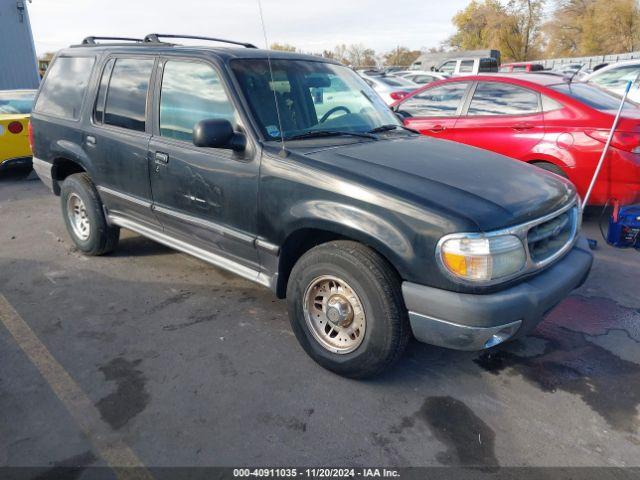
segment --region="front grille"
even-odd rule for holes
[[[544,222],[534,226],[527,232],[527,243],[531,260],[537,264],[550,259],[563,250],[574,239],[576,231],[578,218],[578,206],[574,207]]]

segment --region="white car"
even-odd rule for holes
[[[415,83],[422,86],[433,82],[449,78],[449,75],[441,72],[432,71],[414,70],[407,70],[394,73],[394,76],[402,77]]]
[[[640,73],[640,60],[631,60],[617,63],[604,67],[584,77],[582,81],[589,83],[610,91],[619,95],[623,95],[629,81],[635,81]],[[634,85],[629,93],[628,98],[636,103],[640,103],[640,86]]]
[[[378,75],[371,75],[361,74],[361,76],[367,84],[371,86],[380,96],[388,106],[403,98],[421,86],[411,81],[398,76]]]

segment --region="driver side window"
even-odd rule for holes
[[[400,105],[399,110],[408,114],[414,117],[441,117],[456,116],[461,106],[468,87],[468,83],[464,82],[446,84],[427,90],[412,97]]]
[[[160,109],[160,136],[191,142],[193,129],[196,123],[205,119],[224,119],[229,121],[235,126],[236,122],[236,113],[221,83],[219,76],[211,66],[207,64],[183,61],[168,61],[164,67],[161,90]]]

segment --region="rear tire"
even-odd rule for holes
[[[410,328],[401,291],[401,281],[395,270],[378,254],[364,245],[350,241],[333,241],[313,248],[300,258],[292,270],[287,287],[287,298],[290,321],[295,335],[307,354],[323,367],[344,376],[355,378],[363,378],[375,375],[387,368],[401,356],[410,337]]]
[[[547,162],[539,161],[541,162],[532,162],[532,165],[536,166],[542,169],[550,172],[560,176],[566,179],[568,179],[567,175],[561,168],[554,164]]]
[[[61,185],[61,207],[68,233],[78,249],[88,256],[96,256],[112,252],[118,244],[120,228],[108,225],[105,216],[102,203],[95,187],[87,173],[77,173],[67,177]]]

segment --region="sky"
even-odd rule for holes
[[[139,37],[151,32],[201,35],[246,41],[264,48],[265,44],[257,0],[34,0],[28,5],[36,48],[39,55],[77,43],[88,35],[129,36]],[[454,14],[468,4],[469,0],[377,0],[325,0],[312,2],[301,0],[261,0],[268,42],[290,43],[306,52],[320,52],[339,44],[361,43],[382,53],[400,45],[415,49],[436,47],[453,33],[454,28],[450,21]]]

